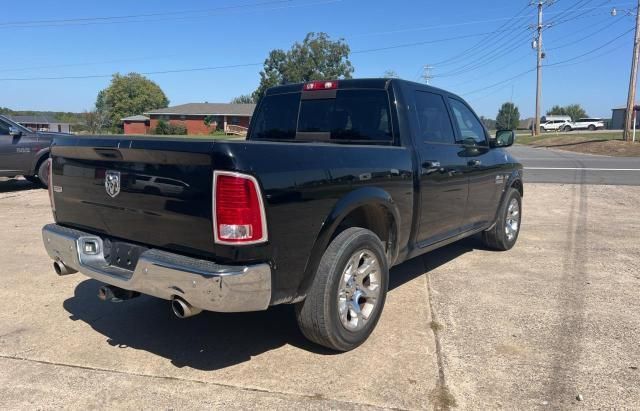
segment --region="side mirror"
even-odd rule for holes
[[[491,139],[491,147],[495,148],[500,147],[508,147],[513,145],[515,138],[515,134],[513,130],[497,130],[495,139]]]
[[[22,135],[22,133],[18,128],[11,126],[9,128],[9,135],[14,137],[18,137]]]

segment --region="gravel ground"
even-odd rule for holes
[[[335,355],[307,343],[296,329],[290,306],[280,307],[260,313],[236,314],[207,313],[182,321],[172,318],[166,302],[145,296],[122,304],[101,303],[95,296],[99,283],[79,275],[56,277],[41,244],[40,227],[52,220],[46,193],[23,181],[0,181],[0,214],[3,218],[0,240],[3,285],[0,296],[6,307],[0,313],[0,405],[1,409],[102,408],[305,408],[496,409],[637,408],[640,401],[640,262],[640,187],[532,184],[525,185],[523,232],[514,250],[502,253],[485,250],[477,238],[467,239],[393,268],[390,294],[381,321],[369,341],[353,352]]]

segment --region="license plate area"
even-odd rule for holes
[[[140,255],[148,248],[124,242],[106,239],[103,241],[104,253],[104,259],[109,265],[132,271],[134,270],[138,262]]]

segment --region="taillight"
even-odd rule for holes
[[[332,81],[315,81],[309,82],[304,84],[303,89],[305,91],[329,90],[338,88],[338,81],[334,80]]]
[[[267,241],[267,233],[264,206],[258,182],[254,177],[238,173],[222,171],[215,171],[213,186],[213,226],[215,242],[221,244],[253,244]]]
[[[54,214],[56,210],[55,206],[54,191],[52,179],[53,172],[52,171],[52,166],[53,160],[50,158],[45,161],[48,161],[48,174],[47,178],[48,182],[48,190],[51,207]]]

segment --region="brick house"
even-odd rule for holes
[[[150,129],[150,118],[146,116],[142,115],[135,115],[120,119],[123,123],[124,129],[124,134],[148,134]]]
[[[234,130],[240,130],[248,128],[252,114],[255,108],[255,104],[198,103],[189,103],[145,112],[143,116],[134,116],[123,119],[125,134],[141,134],[152,133],[159,121],[163,120],[171,124],[181,124],[185,126],[189,135],[205,135],[217,130],[228,132]],[[209,125],[205,124],[205,118],[208,118]]]

